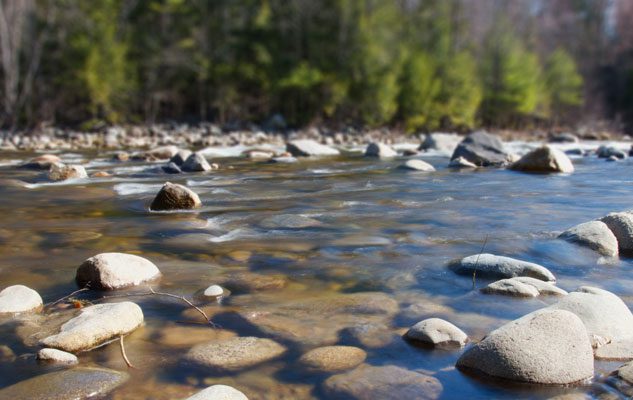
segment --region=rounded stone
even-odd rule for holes
[[[201,206],[201,202],[198,195],[188,188],[182,185],[166,182],[156,196],[150,206],[150,209],[156,211],[176,210],[193,209]]]
[[[32,159],[21,166],[25,168],[44,170],[48,170],[55,163],[61,163],[61,159],[57,156],[52,154],[43,154]]]
[[[43,307],[43,302],[41,296],[34,290],[22,285],[13,285],[0,291],[0,314],[13,314],[38,311]]]
[[[226,371],[231,372],[247,368],[278,357],[286,351],[286,348],[273,340],[254,337],[238,337],[223,341],[206,343],[195,346],[185,355],[185,360],[199,365],[221,371]]]
[[[405,169],[410,170],[426,172],[431,172],[435,171],[435,168],[430,164],[422,160],[416,159],[410,159],[412,160],[407,160],[404,164],[400,166],[401,169]]]
[[[300,364],[307,369],[316,372],[332,372],[348,370],[362,364],[365,360],[367,355],[365,351],[359,348],[351,346],[327,346],[314,349],[302,355],[299,360]]]
[[[156,280],[162,275],[157,267],[150,261],[142,257],[130,254],[120,253],[102,253],[88,259],[81,264],[76,273],[76,281],[80,287],[89,287],[96,290],[112,290],[139,285],[145,282]]]
[[[48,173],[48,178],[53,181],[61,181],[71,179],[80,179],[87,178],[88,175],[84,167],[80,165],[67,165],[60,163],[53,163]]]
[[[287,143],[286,148],[291,155],[295,157],[320,156],[327,156],[340,155],[339,151],[335,149],[330,147],[308,139],[304,139],[302,140],[295,140]]]
[[[215,297],[222,296],[225,292],[223,288],[221,286],[217,285],[211,285],[204,290],[203,295],[207,297]]]
[[[621,253],[633,253],[633,213],[629,212],[619,212],[615,213],[611,213],[601,219],[613,233],[617,240],[619,249]]]
[[[543,173],[552,172],[571,173],[575,171],[572,163],[568,156],[560,150],[552,148],[548,146],[543,146],[526,154],[513,164],[511,165],[510,169],[527,172],[541,172]]]
[[[365,151],[364,155],[370,157],[387,158],[396,157],[398,153],[386,144],[377,142],[371,142],[367,147]]]
[[[184,162],[181,167],[182,171],[191,172],[203,172],[210,171],[212,168],[206,159],[202,154],[198,153],[192,153]]]
[[[224,385],[213,385],[187,398],[186,400],[249,400],[243,393],[236,389],[230,386]]]
[[[420,342],[434,346],[441,347],[448,347],[455,346],[460,347],[466,344],[468,337],[461,329],[449,322],[438,318],[430,318],[417,323],[408,330],[405,335],[407,339]]]
[[[596,251],[605,256],[614,257],[618,255],[618,241],[615,235],[603,221],[592,221],[580,224],[569,229],[562,233],[558,238],[587,247]]]
[[[503,278],[510,278],[520,276],[527,276],[546,281],[556,281],[555,277],[549,270],[542,266],[537,264],[502,256],[490,254],[475,254],[449,263],[449,268],[459,275],[473,275],[474,272],[477,276]]]
[[[540,295],[566,295],[567,292],[548,282],[529,277],[514,277],[516,278],[505,279],[494,282],[482,289],[482,293],[493,294],[497,294],[524,297],[536,297]]]
[[[55,363],[64,364],[76,364],[79,362],[77,357],[74,354],[63,351],[57,349],[49,348],[44,348],[39,351],[37,355],[37,359],[41,361],[51,362]]]
[[[488,334],[484,339],[467,350],[458,360],[457,367],[463,370],[474,371],[498,378],[530,383],[566,385],[580,382],[592,377],[594,373],[593,352],[586,330],[580,318],[566,310],[539,310],[507,324]]]

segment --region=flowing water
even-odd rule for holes
[[[557,276],[559,286],[569,291],[587,283],[615,292],[633,307],[632,260],[607,260],[592,251],[555,239],[563,229],[632,206],[633,190],[630,161],[610,163],[591,157],[573,159],[577,171],[570,175],[530,175],[501,169],[449,170],[446,157],[423,157],[438,169],[433,173],[408,172],[396,168],[403,160],[373,161],[354,154],[293,164],[271,164],[235,158],[220,159],[221,169],[210,173],[169,176],[156,171],[160,164],[109,162],[106,154],[61,154],[65,161],[85,162],[89,173],[104,169],[113,173],[112,177],[51,184],[39,181],[39,174],[9,166],[29,154],[2,153],[0,210],[0,288],[19,283],[36,289],[48,303],[77,290],[73,274],[84,259],[102,252],[126,252],[141,255],[158,265],[164,276],[154,289],[187,296],[240,272],[252,283],[270,277],[270,287],[237,289],[220,303],[203,304],[217,328],[207,327],[196,312],[179,300],[152,296],[128,298],[143,307],[146,324],[125,339],[128,356],[136,368],[128,371],[133,378],[109,396],[113,399],[181,399],[213,383],[231,384],[253,399],[325,399],[321,384],[328,376],[311,374],[297,367],[297,359],[308,349],[327,344],[350,344],[365,348],[370,365],[395,365],[433,375],[443,384],[442,399],[509,398],[545,398],[566,393],[586,393],[596,398],[623,396],[610,374],[620,363],[597,362],[594,381],[568,388],[509,384],[462,374],[453,367],[462,350],[434,350],[411,346],[400,337],[415,322],[434,315],[451,321],[477,340],[506,322],[554,302],[555,298],[520,299],[479,293],[478,289],[492,281],[474,277],[458,276],[445,268],[450,260],[484,251],[543,264]],[[271,337],[289,349],[282,357],[238,373],[216,373],[182,363],[182,355],[195,344],[236,335]],[[0,343],[10,346],[19,357],[14,361],[0,362],[0,388],[59,367],[38,365],[18,333],[0,326]],[[167,180],[187,185],[199,194],[204,206],[194,212],[150,213],[147,207],[160,187]],[[127,370],[116,343],[79,355],[81,364]],[[363,306],[339,306],[358,293],[370,293],[378,303],[395,300],[398,309],[385,305],[383,312],[371,313],[353,312]],[[311,217],[309,226],[296,226],[295,216]],[[102,294],[82,293],[83,300],[95,299]],[[146,290],[140,289],[122,291],[128,294]]]

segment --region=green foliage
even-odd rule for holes
[[[581,105],[583,101],[583,80],[577,69],[576,65],[572,57],[563,49],[559,48],[548,57],[545,67],[545,82],[549,92],[549,96],[550,108],[554,115],[559,115],[563,116],[571,110]]]
[[[419,52],[408,57],[404,65],[401,77],[401,89],[399,97],[400,113],[404,121],[408,131],[413,131],[424,127],[436,125],[438,123],[433,119],[437,118],[437,98],[442,88],[442,82],[436,77],[437,73],[435,64],[432,58],[425,53]]]

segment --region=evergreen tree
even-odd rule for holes
[[[582,104],[583,98],[582,92],[583,80],[577,70],[576,65],[572,57],[563,49],[559,48],[550,55],[545,65],[544,75],[549,95],[550,111],[554,118],[565,117],[573,110]]]

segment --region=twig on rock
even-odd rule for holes
[[[473,291],[476,287],[476,275],[479,258],[483,252],[485,248],[488,239],[488,235],[486,235],[481,249],[478,255],[476,260],[475,265],[473,272],[472,283],[472,289]]]

